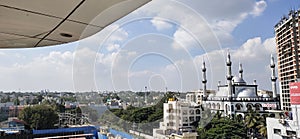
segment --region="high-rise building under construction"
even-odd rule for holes
[[[300,9],[296,10],[291,10],[287,16],[283,16],[279,22],[275,25],[275,33],[277,53],[278,68],[278,72],[280,85],[280,93],[281,105],[281,109],[284,110],[290,111],[291,110],[290,105],[291,107],[290,100],[289,83],[297,81],[297,78],[298,80],[300,76],[299,69],[299,61],[300,49],[299,40],[300,26],[299,28],[300,20]]]

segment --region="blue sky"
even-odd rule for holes
[[[163,91],[167,88],[174,91],[189,91],[202,89],[201,83],[202,75],[200,67],[203,59],[207,62],[208,88],[215,89],[218,81],[225,83],[225,76],[226,70],[224,60],[228,48],[232,55],[233,67],[233,74],[237,76],[238,62],[243,63],[245,80],[250,84],[256,78],[260,89],[271,90],[269,62],[271,54],[276,54],[273,26],[279,21],[282,16],[287,14],[290,9],[298,9],[300,5],[300,0],[229,0],[222,4],[217,0],[206,1],[202,0],[154,0],[96,34],[80,41],[56,46],[27,49],[0,49],[0,71],[2,75],[0,82],[3,91],[38,91],[44,89],[55,91],[84,91],[97,90],[101,91],[108,90],[131,90],[138,91],[146,85],[150,90]]]
[[[300,3],[299,0],[270,0],[272,1],[267,1],[268,5],[264,11],[261,16],[250,18],[247,19],[243,22],[234,30],[233,34],[239,43],[240,44],[242,43],[249,38],[253,38],[254,37],[259,36],[263,39],[269,38],[274,36],[274,27],[275,25],[280,19],[283,15],[287,15],[290,10],[293,9],[297,9],[300,7]]]

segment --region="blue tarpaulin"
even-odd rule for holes
[[[61,133],[74,132],[78,132],[83,131],[85,135],[86,134],[92,133],[94,136],[94,137],[98,138],[98,133],[97,133],[98,131],[96,127],[92,126],[82,126],[84,127],[79,127],[65,128],[51,129],[37,130],[33,130],[33,134],[35,135],[42,134],[56,134]]]

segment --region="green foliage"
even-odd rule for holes
[[[162,118],[163,114],[162,107],[160,110],[156,110],[156,107],[154,106],[150,106],[152,107],[138,108],[132,108],[124,110],[125,109],[119,109],[111,110],[113,114],[114,114],[118,117],[119,117],[124,120],[137,123],[145,123],[152,122],[158,120]]]
[[[10,96],[8,94],[6,97],[1,99],[1,103],[4,103],[12,101],[11,100]]]
[[[102,101],[105,103],[107,102],[107,99],[115,99],[120,100],[120,97],[115,93],[109,93],[108,95],[104,97]]]
[[[55,125],[58,121],[58,115],[56,112],[51,106],[47,105],[34,105],[36,106],[32,106],[24,108],[20,113],[18,117],[20,119],[24,121],[28,124],[29,124],[30,128],[37,129],[47,129],[54,128],[54,123]]]
[[[158,128],[159,123],[158,123],[161,118],[162,120],[163,114],[163,103],[167,101],[169,97],[170,98],[174,98],[175,93],[167,93],[156,105],[148,107],[141,108],[130,106],[128,106],[126,110],[122,109],[113,109],[105,111],[98,120],[101,125],[109,125],[109,126],[119,130],[122,130],[128,132],[130,128],[131,129],[144,132],[145,133],[152,134],[153,129],[151,128]]]
[[[204,111],[202,111],[202,118],[199,124],[198,132],[199,136],[198,138],[202,139],[219,138],[246,138],[247,136],[247,132],[253,133],[250,135],[255,138],[267,138],[266,117],[271,116],[267,114],[260,115],[259,113],[252,111],[248,111],[250,112],[246,113],[244,118],[240,115],[234,115],[229,118],[230,117],[221,117],[221,113],[218,112],[212,119],[210,122],[209,117],[209,110],[208,112]]]
[[[163,118],[163,103],[164,103],[170,98],[174,98],[176,94],[172,92],[169,92],[165,94],[165,95],[156,105],[148,107],[141,108],[137,108],[130,106],[125,110],[123,109],[111,110],[113,114],[114,114],[124,120],[137,123],[147,123],[156,121]]]
[[[245,138],[246,136],[246,129],[242,122],[240,121],[235,120],[231,118],[224,117],[220,117],[219,113],[218,115],[217,113],[214,118],[204,127],[198,129],[199,138],[202,139],[206,139],[225,138],[234,138],[238,139]]]
[[[20,101],[18,97],[15,99],[14,99],[13,103],[14,101],[14,105],[20,105]]]
[[[271,116],[266,114],[262,115],[258,114],[258,113],[253,111],[249,111],[245,116],[245,122],[244,120],[246,127],[247,125],[247,130],[252,132],[253,134],[254,132],[254,136],[262,135],[261,136],[260,138],[264,137],[265,139],[267,136],[266,119],[266,117]]]
[[[60,99],[64,101],[76,102],[77,100],[75,96],[69,96],[67,97],[65,96]]]
[[[38,102],[41,102],[43,99],[43,97],[40,93],[37,97]]]
[[[61,104],[56,103],[54,106],[54,110],[60,113],[66,112],[65,111],[65,106]]]

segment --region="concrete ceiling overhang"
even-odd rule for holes
[[[0,0],[0,48],[27,48],[48,46],[66,43],[76,41],[92,35],[100,31],[107,26],[145,4],[151,0]]]

